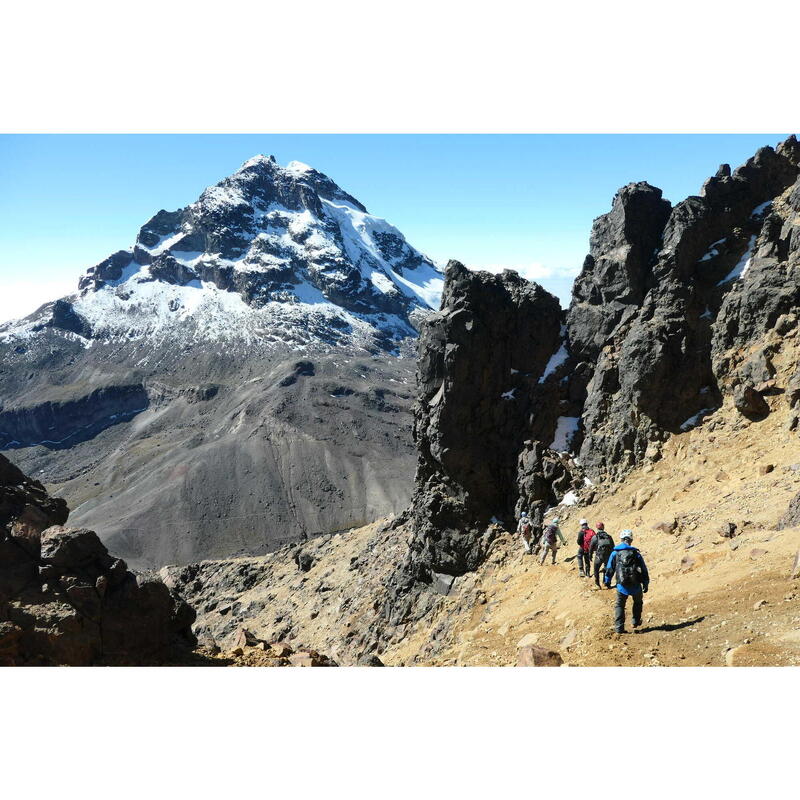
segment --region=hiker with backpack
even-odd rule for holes
[[[606,566],[604,582],[610,589],[611,577],[615,574],[617,592],[614,625],[617,634],[625,633],[625,608],[628,596],[633,598],[632,620],[634,630],[640,627],[642,621],[643,601],[643,594],[649,590],[649,574],[643,558],[638,549],[632,546],[633,534],[631,530],[623,530],[620,535],[621,541],[612,551]]]
[[[533,554],[534,550],[533,537],[533,526],[530,519],[525,511],[522,511],[520,517],[517,528],[517,532],[520,536],[525,551],[529,554]]]
[[[542,535],[541,556],[540,564],[543,565],[546,559],[548,552],[552,554],[552,563],[555,564],[557,551],[559,547],[559,539],[561,544],[567,544],[558,526],[559,521],[559,517],[554,517],[544,530]]]
[[[614,548],[614,542],[612,537],[605,530],[603,521],[597,524],[597,531],[591,541],[589,555],[593,561],[594,579],[597,587],[601,589],[601,584],[599,578],[599,574],[601,570],[605,571],[605,566]]]
[[[578,547],[577,558],[579,577],[590,577],[590,567],[591,561],[589,553],[591,542],[595,535],[595,531],[589,528],[587,519],[581,519],[577,540]]]

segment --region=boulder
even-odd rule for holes
[[[777,529],[781,530],[787,528],[800,527],[800,491],[790,502],[786,511],[777,523]]]
[[[769,414],[770,408],[763,396],[750,384],[740,384],[734,391],[733,397],[735,406],[740,413],[751,419],[760,419]]]
[[[656,523],[652,526],[652,530],[664,533],[673,533],[676,529],[678,525],[677,519],[671,518]]]
[[[306,572],[310,571],[314,564],[314,558],[311,554],[300,549],[298,549],[294,556],[294,560],[301,572]]]
[[[797,324],[797,316],[793,313],[789,313],[787,314],[781,314],[778,318],[775,324],[775,330],[779,335],[784,336],[795,328]]]
[[[357,666],[376,667],[384,667],[385,665],[377,655],[373,654],[367,654],[358,659]]]
[[[41,559],[44,563],[53,567],[58,571],[70,568],[75,569],[96,567],[101,569],[110,567],[113,562],[106,549],[95,532],[85,529],[69,529],[62,526],[54,526],[44,531],[41,536]]]
[[[775,374],[776,371],[768,354],[764,348],[760,348],[740,367],[739,372],[742,379],[745,384],[760,385],[765,385],[769,383]],[[759,386],[758,391],[763,391]]]
[[[689,555],[685,555],[681,560],[680,565],[680,571],[689,571],[695,566],[697,562],[693,557]]]
[[[234,647],[242,648],[247,647],[256,647],[262,643],[262,641],[246,628],[241,627],[238,632],[234,641]]]
[[[656,490],[651,488],[644,488],[637,491],[631,498],[631,507],[635,510],[640,510],[656,495]]]
[[[270,642],[270,649],[273,656],[280,658],[288,658],[294,652],[292,647],[286,643],[278,641],[278,642]]]
[[[329,658],[313,650],[302,650],[296,652],[289,656],[289,662],[291,666],[312,667],[323,667],[338,666],[335,662]]]
[[[732,538],[736,536],[737,528],[737,524],[730,522],[726,522],[720,527],[719,531],[720,535],[726,538]]]
[[[130,574],[123,561],[113,558],[93,531],[64,527],[68,513],[65,502],[49,497],[41,485],[27,478],[0,455],[0,595],[13,602],[0,604],[0,663],[20,665],[72,665],[157,663],[194,644],[191,626],[195,618],[194,611],[154,576]]]
[[[535,645],[527,645],[518,649],[517,666],[536,667],[557,667],[563,665],[563,660],[560,654],[556,651]]]
[[[564,650],[569,650],[575,642],[577,638],[577,630],[573,628],[565,635],[560,644],[560,648]]]
[[[800,403],[800,370],[793,375],[788,384],[787,389],[787,397],[790,407],[793,408]]]

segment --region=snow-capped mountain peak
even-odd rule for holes
[[[230,176],[204,190],[195,202],[178,211],[160,211],[142,227],[133,247],[119,251],[87,271],[80,281],[78,294],[45,307],[24,324],[0,327],[0,336],[21,335],[43,323],[39,315],[51,313],[50,328],[64,327],[87,340],[137,339],[146,336],[168,336],[178,340],[190,338],[238,338],[253,342],[296,338],[301,344],[351,342],[393,350],[399,340],[415,335],[415,318],[439,307],[443,276],[433,262],[410,245],[395,227],[376,216],[324,174],[297,160],[281,167],[273,156],[255,155]]]

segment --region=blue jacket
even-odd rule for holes
[[[649,574],[643,558],[638,550],[623,540],[613,550],[609,558],[605,569],[604,580],[605,584],[610,587],[611,583],[611,578],[615,575],[616,569],[616,560],[618,552],[625,549],[631,549],[635,550],[638,557],[639,565],[641,569],[641,585],[630,586],[626,587],[619,583],[616,586],[618,592],[625,595],[636,595],[643,591],[647,591],[649,584]]]

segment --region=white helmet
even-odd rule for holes
[[[624,529],[620,534],[620,540],[626,540],[630,542],[633,540],[633,532],[628,529]]]
[[[579,523],[581,526],[588,525],[588,523],[587,519],[581,519]]]
[[[560,520],[559,517],[553,517],[552,522],[552,524],[558,524]]]
[[[522,511],[520,515],[521,517],[525,517],[527,516],[527,512],[526,511]]]

